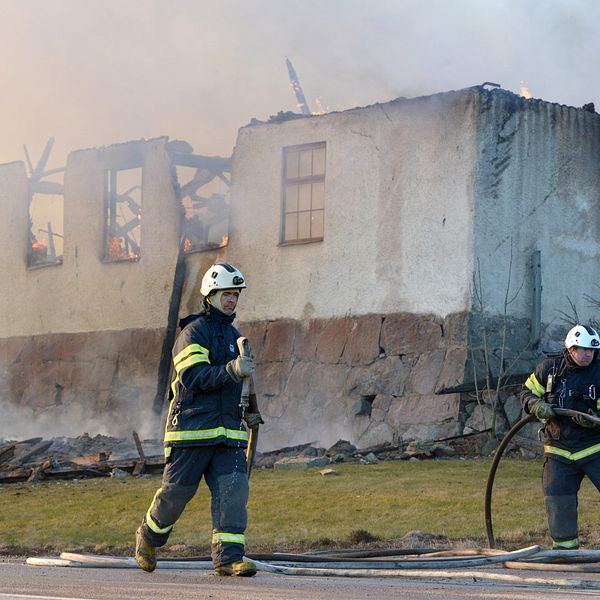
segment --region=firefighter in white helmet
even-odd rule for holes
[[[212,527],[212,557],[215,570],[219,575],[250,576],[256,573],[255,564],[243,560],[247,519],[248,481],[245,451],[248,441],[248,433],[243,423],[252,428],[263,422],[259,413],[241,413],[240,400],[243,378],[251,376],[255,368],[253,356],[240,356],[236,342],[241,333],[232,325],[240,292],[247,287],[242,272],[225,262],[211,265],[203,278],[200,291],[204,298],[201,312],[180,320],[181,331],[173,348],[173,380],[170,391],[170,403],[165,434],[166,463],[161,487],[157,492],[136,534],[136,559],[142,570],[153,571],[156,566],[155,547],[165,545],[175,523],[195,493],[203,475],[211,493]]]
[[[575,549],[579,547],[577,519],[577,496],[583,478],[586,474],[600,492],[600,430],[596,424],[580,416],[570,417],[557,415],[553,407],[570,409],[596,416],[600,408],[600,361],[597,356],[600,345],[600,337],[594,328],[583,325],[575,325],[566,335],[563,354],[550,356],[540,363],[524,384],[521,393],[521,401],[526,413],[535,415],[545,424],[542,428],[545,458],[542,481],[549,529],[554,549]]]

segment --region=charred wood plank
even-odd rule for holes
[[[132,475],[142,475],[145,471],[145,456],[141,442],[139,436],[135,430],[133,430],[132,433],[136,446],[139,455],[139,459],[136,463],[133,470]]]
[[[0,447],[0,463],[5,462],[11,459],[14,455],[15,444],[8,444]]]
[[[57,195],[64,195],[64,186],[60,183],[49,181],[32,181],[30,185],[31,192],[40,194]]]
[[[44,473],[46,479],[70,479],[87,478],[110,477],[110,472],[105,470],[97,470],[86,466],[85,468],[71,469],[62,468],[58,469],[47,469]]]
[[[35,438],[30,438],[28,439],[15,442],[15,445],[19,446],[24,445],[31,445],[36,444],[42,441],[44,439],[41,437],[33,437]]]
[[[32,468],[19,468],[6,472],[0,472],[0,483],[16,483],[20,482],[27,481],[32,472]]]
[[[216,173],[227,172],[231,172],[231,158],[214,157],[174,152],[170,154],[174,165],[205,169]]]
[[[47,142],[41,157],[31,175],[31,180],[36,180],[40,178],[45,169],[54,143],[54,137],[50,137]]]
[[[42,453],[48,449],[53,443],[52,441],[41,441],[35,445],[23,454],[17,456],[16,458],[22,465],[32,458]]]
[[[472,381],[455,386],[442,388],[435,391],[435,395],[441,395],[465,392],[474,392],[477,390],[482,391],[488,389],[488,383],[486,379],[480,379],[476,383]],[[530,374],[531,373],[520,373],[511,375],[502,379],[500,388],[516,387],[520,387],[525,381]],[[498,377],[491,377],[490,384],[492,390],[496,389],[498,382]]]
[[[140,459],[145,461],[145,456],[140,438],[139,437],[139,436],[135,430],[133,430],[132,433]]]

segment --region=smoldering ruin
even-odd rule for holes
[[[21,458],[54,437],[109,436],[111,448],[73,449],[63,454],[48,447],[29,456],[51,473],[54,460],[110,451],[109,467],[121,439],[129,440],[132,461],[140,458],[130,440],[134,429],[153,449],[160,438],[171,376],[170,353],[179,317],[198,310],[200,278],[209,265],[222,260],[238,265],[250,283],[239,304],[238,327],[249,339],[258,363],[256,378],[260,407],[266,422],[261,431],[261,454],[310,443],[319,455],[345,439],[357,452],[399,458],[410,451],[436,455],[431,447],[464,438],[480,439],[469,452],[493,451],[481,440],[493,438],[519,419],[518,387],[544,352],[558,346],[565,325],[558,316],[576,311],[582,319],[592,316],[588,306],[574,306],[569,296],[581,276],[596,280],[597,262],[582,241],[597,237],[600,225],[595,207],[600,186],[599,118],[595,112],[522,97],[489,84],[321,115],[282,114],[241,127],[232,157],[199,156],[187,142],[163,137],[71,152],[62,168],[48,168],[53,145],[50,140],[40,157],[0,165],[0,196],[6,215],[0,226],[5,248],[0,260],[7,283],[0,292],[0,309],[8,318],[0,342],[0,394],[3,417],[0,428],[8,465],[35,468]],[[536,452],[529,430],[519,447],[523,453]],[[533,239],[529,233],[542,227],[548,235]]]

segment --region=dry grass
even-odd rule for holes
[[[317,470],[289,471],[258,471],[253,473],[249,506],[250,524],[247,534],[250,551],[283,550],[364,545],[401,545],[401,537],[412,531],[428,532],[452,544],[465,545],[486,545],[483,502],[490,461],[486,459],[380,463],[375,465],[344,464],[335,466],[338,475],[322,477]],[[33,484],[15,484],[0,486],[0,549],[23,553],[56,552],[67,550],[120,553],[131,553],[134,532],[160,483],[160,477],[151,478],[101,479]],[[500,464],[494,491],[494,529],[499,542],[507,549],[537,543],[548,544],[541,486],[541,461],[505,460]],[[175,528],[169,543],[171,550],[178,553],[203,552],[208,548],[211,527],[208,490],[203,484]],[[598,492],[585,481],[580,497],[582,536],[588,546],[597,545],[600,540],[594,531],[600,502]]]

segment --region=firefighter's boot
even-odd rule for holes
[[[140,529],[136,530],[136,542],[135,559],[137,563],[144,571],[151,572],[155,570],[157,562],[155,552],[155,548],[145,540]]]
[[[221,565],[215,568],[216,574],[223,576],[231,576],[250,577],[256,575],[256,566],[253,562],[240,560],[232,563]]]

